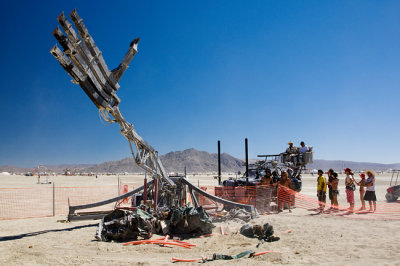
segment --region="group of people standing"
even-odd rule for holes
[[[375,177],[375,173],[371,170],[366,170],[365,172],[368,176],[367,180],[364,173],[361,173],[360,176],[361,180],[358,182],[355,180],[354,175],[351,169],[347,168],[344,171],[346,175],[345,181],[346,191],[346,197],[347,201],[350,205],[347,211],[354,212],[354,192],[356,189],[356,185],[359,186],[360,198],[362,206],[358,211],[366,210],[365,200],[369,202],[369,212],[375,212],[376,210]],[[329,192],[329,198],[331,202],[331,206],[330,210],[335,211],[339,210],[338,200],[337,200],[339,193],[338,185],[339,183],[338,174],[332,169],[328,169],[330,170],[326,173],[328,176],[328,183],[323,175],[325,173],[321,170],[318,170],[317,189],[317,195],[319,203],[319,211],[321,212],[324,210],[326,201],[326,191],[328,186]]]

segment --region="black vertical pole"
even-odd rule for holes
[[[52,196],[53,200],[52,204],[53,210],[53,216],[55,216],[55,184],[53,181],[53,188],[52,193],[53,191],[53,198]]]
[[[218,184],[221,185],[221,161],[220,146],[220,142],[218,139]]]
[[[248,170],[249,172],[248,165],[248,140],[249,139],[245,138],[245,152],[246,168],[246,186],[248,183],[248,174],[249,176]]]

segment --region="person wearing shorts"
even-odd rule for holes
[[[345,170],[346,177],[345,181],[346,189],[346,193],[347,201],[350,205],[348,209],[351,212],[355,211],[354,210],[354,192],[355,186],[353,182],[354,182],[353,174],[351,169],[347,168]]]
[[[319,203],[319,211],[321,212],[324,210],[326,202],[326,188],[327,186],[325,177],[323,176],[323,172],[322,170],[318,170],[317,187],[317,195]]]
[[[365,183],[366,188],[366,192],[364,198],[364,200],[369,202],[370,209],[369,210],[369,211],[374,212],[376,211],[376,203],[375,184],[375,173],[371,170],[366,170],[367,175],[368,177]],[[373,204],[373,209],[372,207]]]
[[[332,198],[333,196],[332,202],[334,211],[338,211],[339,207],[338,202],[338,197],[339,193],[338,186],[339,182],[338,175],[335,171],[334,173],[333,171],[331,184],[332,188]]]
[[[365,182],[366,182],[365,178],[365,174],[363,173],[361,174],[360,175],[361,179],[360,182],[353,180],[358,186],[360,186],[359,190],[360,194],[360,200],[362,204],[362,206],[359,210],[359,211],[366,210],[364,197],[365,195]]]

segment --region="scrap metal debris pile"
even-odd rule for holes
[[[265,225],[256,225],[246,224],[241,227],[240,232],[243,235],[250,238],[257,238],[261,240],[268,242],[272,242],[277,241],[281,238],[273,236],[274,232],[273,226],[268,223],[263,224]]]
[[[169,215],[166,220],[169,225],[169,229],[168,231],[172,234],[210,234],[215,226],[212,223],[212,221],[206,211],[200,206],[196,209],[192,207],[188,207],[174,208],[169,212]]]
[[[145,239],[147,239],[151,237],[153,233],[153,225],[154,217],[149,213],[141,209],[137,209],[133,211],[128,210],[116,209],[111,213],[105,216],[99,224],[99,226],[95,236],[97,240],[102,241],[125,241],[133,239],[138,239],[139,236]]]
[[[151,214],[151,210],[143,205],[134,210],[117,209],[103,218],[100,223],[95,236],[98,241],[116,241],[121,242],[125,241],[136,240],[140,237],[144,239],[148,239],[152,237],[153,233],[168,235],[185,234],[197,235],[210,234],[215,226],[207,213],[200,207],[196,209],[192,207],[173,208],[168,212],[164,212],[154,216]]]

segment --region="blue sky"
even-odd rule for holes
[[[40,164],[79,163],[96,163],[130,156],[129,146],[116,125],[104,126],[99,120],[97,110],[79,86],[71,83],[71,79],[48,51],[56,42],[51,32],[58,24],[56,18],[63,10],[67,15],[76,7],[110,68],[117,67],[133,38],[140,37],[139,51],[121,80],[118,94],[121,99],[120,109],[127,120],[134,124],[138,133],[162,154],[192,147],[210,152],[217,152],[217,140],[221,140],[222,151],[240,158],[244,158],[244,137],[249,138],[249,155],[254,158],[257,154],[278,153],[285,149],[288,141],[293,140],[296,144],[303,140],[315,148],[315,158],[391,163],[400,162],[399,151],[400,47],[400,1],[146,1],[27,1],[9,2],[1,9],[0,24],[2,34],[1,49],[1,96],[0,165],[34,166]]]

